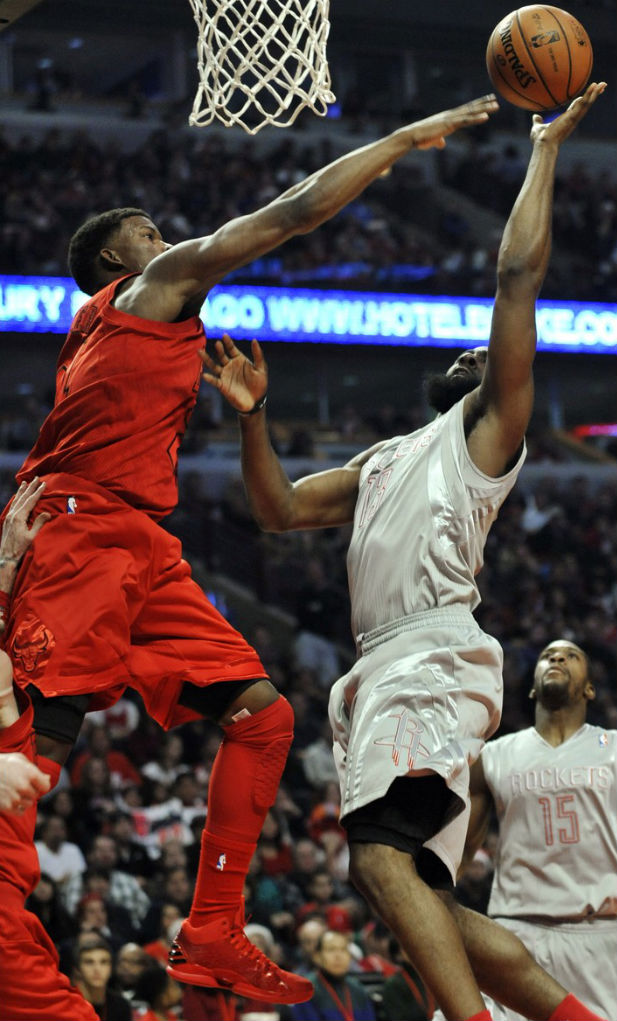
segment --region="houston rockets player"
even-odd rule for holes
[[[58,968],[58,956],[51,940],[37,917],[24,908],[25,900],[37,884],[40,874],[39,862],[33,843],[38,798],[50,788],[51,778],[57,779],[55,764],[37,758],[32,727],[33,714],[28,695],[14,688],[11,663],[5,652],[0,649],[0,935],[2,946],[0,957],[0,1021],[59,1021],[96,1021],[96,1013]],[[0,542],[0,636],[3,629],[4,612],[8,607],[17,567],[25,551],[49,516],[39,513],[29,528],[28,520],[44,490],[44,485],[35,479],[28,485],[20,486],[3,526]]]
[[[469,810],[469,767],[499,723],[502,695],[502,652],[497,642],[479,629],[471,612],[480,599],[474,576],[481,570],[487,533],[524,460],[524,436],[533,404],[532,366],[536,347],[535,302],[549,260],[554,176],[559,148],[605,88],[594,84],[550,125],[535,115],[531,131],[532,153],[526,177],[507,224],[499,251],[498,280],[489,347],[464,352],[444,376],[430,382],[429,397],[439,417],[418,432],[377,444],[341,467],[290,483],[269,441],[265,412],[240,418],[243,472],[253,515],[270,532],[354,523],[347,559],[352,619],[358,654],[355,666],[332,688],[329,710],[342,795],[341,817],[350,845],[350,871],[353,881],[391,930],[432,991],[449,1021],[489,1018],[480,991],[501,988],[501,999],[531,1019],[571,1020],[596,1017],[537,966],[518,939],[473,911],[458,919],[451,890],[463,849]],[[258,343],[253,341],[253,364],[227,337],[216,345],[216,358],[204,352],[205,376],[239,411],[264,399],[268,371]]]
[[[7,635],[17,682],[32,695],[38,752],[59,763],[65,761],[79,730],[85,711],[113,703],[128,684],[139,691],[149,714],[165,728],[204,716],[219,722],[225,734],[210,777],[207,821],[192,908],[168,967],[174,978],[276,1003],[305,1001],[313,993],[310,981],[282,971],[247,940],[243,933],[242,888],[266,812],[273,802],[293,734],[293,710],[268,680],[257,654],[209,603],[192,579],[178,543],[156,523],[176,505],[176,455],[199,385],[204,332],[198,315],[209,289],[228,272],[330,218],[411,148],[442,147],[453,130],[485,122],[498,105],[492,95],[401,129],[330,164],[255,213],[230,222],[210,236],[169,247],[145,212],[130,208],[106,212],[83,224],[71,241],[68,264],[79,287],[94,296],[78,311],[59,359],[55,405],[17,478],[46,477],[45,510],[52,515],[43,545],[35,542],[18,576]],[[260,411],[250,403],[241,409],[250,419]]]
[[[499,825],[499,845],[488,913],[519,936],[533,955],[558,980],[566,983],[597,1011],[611,1017],[617,1002],[617,732],[586,723],[587,706],[595,696],[586,653],[570,640],[554,640],[541,652],[536,665],[531,696],[535,701],[535,726],[487,743],[471,771],[471,818],[467,842],[471,851],[481,843],[495,804]],[[495,1016],[520,1021],[521,1015],[507,1010]]]

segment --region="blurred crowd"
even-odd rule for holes
[[[548,288],[561,297],[614,302],[617,298],[617,178],[606,170],[593,170],[588,162],[579,161],[556,175],[554,200],[553,231],[555,251],[568,257],[564,260],[554,259],[549,271]],[[506,217],[513,205],[526,172],[527,158],[522,148],[510,142],[500,149],[482,147],[479,136],[471,136],[465,156],[445,163],[443,181],[484,207]],[[475,256],[466,239],[470,224],[455,225],[462,235],[457,254],[463,265],[467,264],[473,272]],[[544,297],[555,296],[543,290]]]
[[[267,537],[252,522],[239,476],[232,468],[222,493],[213,498],[202,473],[180,471],[180,503],[166,526],[180,537],[196,578],[256,648],[278,689],[285,693],[295,712],[295,739],[277,801],[266,820],[245,888],[248,937],[281,965],[306,974],[322,966],[347,982],[357,1019],[430,1018],[431,996],[348,880],[348,855],[339,816],[339,795],[327,717],[328,688],[353,659],[345,567],[348,528]],[[199,721],[166,735],[145,714],[137,697],[128,692],[113,709],[89,715],[58,787],[41,802],[36,836],[43,877],[29,902],[59,948],[61,964],[104,1019],[135,1021],[221,1021],[225,1018],[293,1020],[307,1015],[237,1000],[223,993],[179,987],[163,970],[169,947],[191,903],[212,764],[220,741],[218,728]],[[69,138],[52,129],[43,140],[2,141],[0,160],[4,186],[0,200],[0,271],[65,275],[68,238],[88,214],[113,206],[133,205],[150,210],[168,241],[209,233],[222,223],[265,203],[334,156],[330,143],[309,147],[297,139],[278,143],[257,162],[249,146],[159,131],[130,156],[84,133]],[[505,654],[505,705],[500,734],[531,724],[529,692],[536,654],[549,641],[560,636],[580,643],[589,655],[598,699],[590,706],[589,722],[617,728],[617,484],[594,485],[574,474],[558,484],[548,476],[539,484],[516,486],[488,537],[478,622],[502,643]],[[453,205],[444,205],[420,175],[398,166],[328,225],[237,273],[234,279],[279,284],[318,284],[493,295],[498,233],[479,242],[471,221]],[[552,269],[544,296],[617,300],[616,181],[577,167],[558,176],[555,207],[555,242],[571,255]],[[505,216],[526,168],[515,147],[484,160],[472,144],[465,155],[439,163],[444,183]],[[331,430],[342,440],[363,447],[384,436],[410,431],[422,423],[422,409],[383,408],[368,420],[351,405],[341,410]],[[53,399],[28,391],[16,395],[0,412],[0,452],[29,450]],[[459,880],[457,895],[464,904],[485,912],[491,883],[495,836],[494,831]],[[312,429],[272,422],[272,442],[280,454],[303,465],[320,452]],[[221,421],[207,397],[199,403],[183,448],[191,454],[206,450]],[[227,609],[225,593],[211,580],[223,576],[246,587],[254,612]],[[530,438],[530,461],[554,462],[560,456],[548,435]],[[15,487],[11,471],[0,471],[0,495],[6,502]],[[286,612],[283,628],[272,607]]]
[[[97,141],[95,128],[71,134],[52,127],[41,140],[24,134],[18,141],[0,137],[0,171],[4,185],[0,197],[0,271],[8,273],[66,275],[66,254],[70,235],[88,215],[116,206],[136,206],[149,211],[169,242],[209,234],[226,221],[260,207],[338,155],[331,140],[305,142],[301,134],[278,142],[258,156],[250,143],[159,128],[130,155],[116,145]],[[462,213],[455,199],[446,200],[415,165],[398,164],[319,231],[290,241],[280,249],[231,275],[235,281],[289,285],[339,286],[427,293],[494,295],[496,257],[502,224],[524,175],[525,159],[514,145],[506,146],[501,154],[480,149],[471,134],[468,148],[437,162],[442,181],[500,216],[481,232],[474,213]],[[555,213],[555,247],[569,253],[565,259],[554,258],[543,291],[543,297],[615,301],[617,292],[616,176],[579,167],[557,174]]]
[[[404,1017],[430,1018],[431,1005],[392,940],[348,881],[348,855],[339,817],[339,796],[327,718],[328,687],[353,658],[345,573],[346,528],[269,537],[260,534],[250,518],[239,477],[232,473],[220,500],[208,499],[207,478],[180,472],[180,506],[167,525],[181,537],[194,574],[225,613],[225,597],[209,579],[223,575],[248,586],[257,616],[229,615],[257,649],[276,686],[286,694],[295,712],[295,739],[277,800],[265,823],[244,892],[250,938],[283,966],[308,974],[330,952],[350,982],[357,1018],[388,1018],[397,994],[416,997]],[[171,942],[190,905],[206,808],[208,780],[221,735],[216,727],[199,721],[166,735],[145,715],[137,697],[129,692],[111,710],[90,714],[58,788],[41,802],[36,841],[43,875],[27,906],[41,918],[60,950],[61,965],[99,1009],[101,1017],[132,1021],[200,1021],[262,1017],[291,1021],[299,1015],[230,998],[226,994],[180,988],[162,969]],[[528,696],[536,654],[549,641],[560,636],[578,641],[589,654],[598,698],[589,708],[589,722],[617,728],[616,657],[617,635],[617,483],[592,486],[582,475],[557,483],[548,476],[534,486],[520,484],[508,498],[490,534],[480,584],[483,601],[477,615],[482,627],[501,641],[505,654],[505,708],[500,734],[532,723]],[[493,831],[458,883],[462,903],[485,912],[490,888],[495,838]],[[310,431],[301,439],[274,423],[273,440],[288,453],[293,441],[305,464],[312,448]],[[531,457],[546,462],[558,456],[543,437],[531,441]],[[414,410],[406,421],[372,422],[373,433],[415,426]],[[293,629],[281,629],[267,607],[279,605],[293,618]],[[11,471],[0,473],[0,494],[7,499],[14,485]],[[12,450],[25,439],[15,435]]]

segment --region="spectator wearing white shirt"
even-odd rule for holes
[[[41,872],[47,874],[58,884],[62,884],[74,877],[79,877],[86,868],[86,861],[78,845],[66,839],[67,835],[64,819],[56,815],[50,815],[42,824],[40,839],[34,843],[38,854]]]
[[[142,774],[150,780],[160,782],[168,786],[172,786],[180,775],[189,772],[189,766],[183,762],[184,748],[182,740],[178,734],[172,732],[165,735],[158,758],[147,762],[141,769]]]

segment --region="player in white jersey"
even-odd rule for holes
[[[469,832],[469,851],[480,844],[495,805],[499,828],[499,841],[488,913],[517,934],[535,957],[558,981],[565,982],[597,1011],[614,1018],[617,1005],[617,731],[586,724],[587,705],[596,696],[585,653],[571,641],[551,641],[538,658],[531,697],[535,699],[535,726],[488,742],[471,771],[472,817]],[[519,1021],[521,1015],[506,1010],[497,1016]]]
[[[525,433],[533,403],[532,366],[536,345],[535,302],[549,259],[554,175],[559,147],[605,88],[594,84],[550,125],[534,116],[530,166],[502,238],[498,263],[498,281],[489,346],[463,352],[445,374],[430,381],[428,397],[440,417],[412,435],[379,443],[341,467],[290,483],[269,441],[264,408],[268,373],[259,344],[252,342],[252,363],[227,336],[216,344],[215,358],[204,352],[205,380],[217,387],[240,413],[243,473],[253,514],[263,529],[277,531],[355,523],[347,561],[358,662],[333,688],[329,705],[342,792],[341,820],[348,833],[351,879],[393,932],[451,1021],[489,1018],[479,987],[533,1019],[573,1020],[597,1017],[566,995],[566,990],[538,967],[517,938],[483,916],[457,912],[451,889],[464,844],[469,808],[469,766],[500,721],[502,653],[498,643],[480,630],[471,614],[479,599],[474,577],[481,567],[486,535],[523,462]]]

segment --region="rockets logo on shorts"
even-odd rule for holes
[[[375,738],[373,744],[391,746],[394,765],[398,767],[402,753],[406,752],[407,768],[411,769],[418,754],[427,757],[427,752],[420,742],[421,736],[425,729],[423,725],[406,711],[397,714],[393,714],[387,717],[397,721],[387,736]]]
[[[216,867],[217,870],[222,871],[224,870],[226,863],[226,855],[223,853],[219,855]]]
[[[52,632],[39,620],[35,618],[26,618],[19,626],[11,642],[11,653],[16,672],[20,670],[30,676],[40,671],[48,661],[55,646],[55,639]]]

